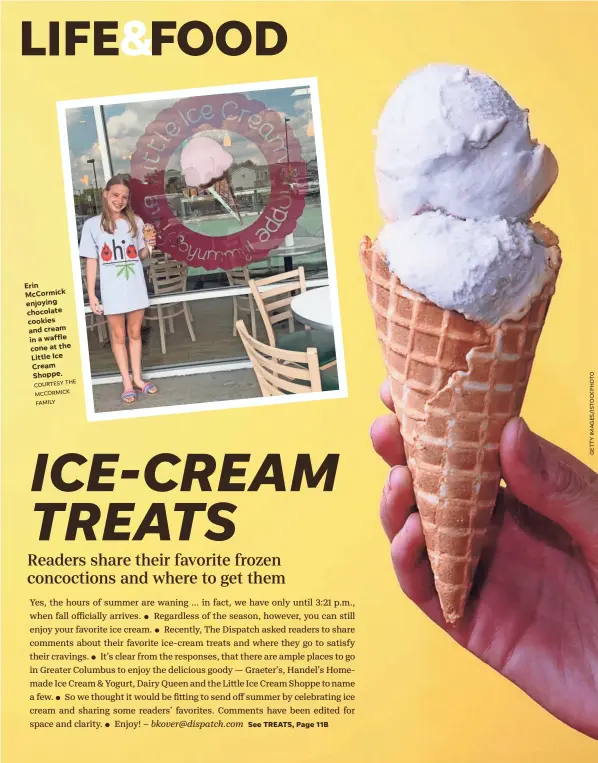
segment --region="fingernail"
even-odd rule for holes
[[[390,473],[391,475],[390,471],[389,473],[384,484],[383,491],[383,495],[386,495],[390,487]]]
[[[537,437],[531,431],[524,420],[520,419],[519,429],[517,439],[517,445],[521,459],[525,466],[531,470],[535,471],[541,468],[544,459],[542,450]]]
[[[392,468],[391,470],[388,474],[383,488],[383,497],[386,498],[391,486],[391,482]]]
[[[389,473],[387,480],[387,489],[390,490],[396,487],[396,479],[397,479],[396,475],[402,471],[403,467],[399,465],[392,467]]]

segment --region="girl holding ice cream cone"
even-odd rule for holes
[[[122,401],[126,406],[135,403],[138,392],[151,396],[159,392],[155,384],[143,380],[141,370],[141,358],[142,352],[141,329],[145,309],[149,306],[149,299],[141,260],[149,256],[151,249],[155,244],[155,231],[152,226],[144,226],[142,220],[135,215],[129,204],[130,191],[128,179],[121,175],[116,175],[109,180],[103,192],[103,208],[101,214],[87,220],[83,227],[79,249],[80,257],[86,258],[86,276],[90,307],[94,314],[106,316],[110,328],[112,349],[123,381]],[[95,296],[95,285],[99,270],[101,301]],[[128,352],[126,341],[128,335]]]

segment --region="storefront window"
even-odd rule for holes
[[[99,213],[101,206],[101,190],[104,186],[106,181],[100,153],[94,110],[91,106],[67,110],[67,122],[72,182],[72,190],[79,237],[85,220]]]
[[[251,319],[249,310],[243,311],[241,303],[249,298],[223,296],[216,298],[187,302],[191,323],[191,331],[188,326],[180,303],[172,305],[173,311],[178,314],[173,320],[174,333],[171,332],[168,308],[164,311],[163,324],[163,342],[158,311],[156,307],[148,309],[142,330],[144,368],[156,368],[166,365],[173,367],[246,359],[246,354],[239,338],[233,333],[235,310],[233,300],[237,300],[238,318],[244,319],[249,330]],[[97,330],[91,331],[90,344],[91,371],[93,375],[114,374],[114,360],[107,334]],[[260,317],[256,312],[256,337],[264,343],[268,341],[265,329]],[[280,330],[289,331],[287,325]]]
[[[265,208],[270,193],[270,173],[267,161],[255,143],[233,130],[212,130],[200,124],[201,134],[215,138],[234,158],[228,173],[233,193],[238,205],[240,220],[229,214],[214,197],[186,187],[181,167],[180,157],[184,142],[170,156],[164,184],[169,206],[174,216],[190,230],[212,236],[226,236],[250,226]],[[304,210],[293,233],[293,253],[285,260],[282,252],[273,251],[267,261],[249,265],[251,271],[273,274],[302,264],[308,276],[326,277],[327,272],[318,170],[309,87],[247,92],[242,94],[264,103],[267,108],[278,113],[301,145],[301,154],[307,168],[307,185]],[[131,159],[148,125],[167,109],[175,105],[175,99],[148,102],[120,104],[103,107],[113,172],[130,175]],[[207,271],[203,268],[190,266],[188,290],[226,287],[227,281],[224,271]]]
[[[279,183],[282,170],[288,174],[288,185],[300,201],[300,210],[279,245],[239,266],[202,266],[201,260],[184,262],[184,281],[176,292],[185,294],[186,314],[181,308],[173,319],[159,320],[155,302],[148,311],[144,331],[144,366],[149,369],[237,360],[246,356],[239,338],[233,334],[233,318],[239,308],[239,295],[226,294],[232,288],[247,287],[248,278],[258,279],[303,267],[307,281],[319,285],[327,283],[328,272],[310,87],[299,87],[232,93],[222,108],[229,108],[230,120],[221,123],[207,110],[194,120],[194,130],[176,145],[174,122],[167,122],[169,112],[183,114],[180,100],[174,99],[101,105],[67,110],[73,188],[79,236],[85,219],[101,212],[102,190],[110,175],[123,174],[132,184],[131,200],[134,211],[147,219],[134,183],[138,176],[135,163],[152,132],[160,137],[147,145],[160,149],[160,142],[174,145],[161,171],[159,198],[169,222],[191,237],[198,234],[226,247],[233,236],[269,224],[275,229],[280,218],[274,217],[268,222],[268,210],[273,208],[273,184]],[[181,164],[181,152],[197,133],[214,140],[232,157],[224,183],[208,188],[187,186]],[[89,344],[92,374],[95,378],[116,372],[107,332],[99,318],[89,316]],[[150,299],[160,295],[154,287],[153,263],[182,260],[159,241],[146,267],[146,280]],[[276,150],[268,152],[272,121],[279,125]],[[254,317],[257,337],[266,338],[262,320],[257,312]],[[243,120],[263,127],[249,131],[237,127]],[[245,115],[237,107],[237,102],[250,104]],[[151,182],[151,168],[141,182]],[[145,149],[148,162],[153,161],[151,150]]]

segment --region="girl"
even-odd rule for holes
[[[110,329],[112,349],[123,381],[122,403],[129,405],[135,403],[138,390],[146,395],[154,395],[159,391],[153,383],[143,381],[141,373],[141,356],[142,352],[141,327],[145,309],[150,305],[141,260],[150,255],[146,243],[153,247],[155,239],[144,241],[142,220],[135,216],[129,204],[130,189],[128,180],[123,175],[116,175],[109,180],[103,192],[103,213],[84,222],[79,249],[80,257],[86,258],[86,276],[90,307],[95,314],[106,315]],[[99,263],[101,304],[95,294],[95,286]],[[126,343],[127,335],[129,340],[130,374]]]

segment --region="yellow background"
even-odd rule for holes
[[[281,762],[526,763],[536,761],[581,763],[598,759],[598,745],[561,724],[504,679],[459,648],[404,599],[392,574],[387,544],[377,522],[378,499],[387,471],[372,452],[367,428],[382,408],[376,396],[383,369],[357,256],[361,234],[375,234],[379,226],[373,170],[373,127],[394,86],[410,71],[431,61],[461,62],[495,77],[531,114],[532,132],[552,148],[560,163],[560,176],[539,217],[560,235],[564,262],[523,411],[531,426],[597,469],[598,457],[588,456],[588,372],[597,369],[596,252],[595,235],[598,102],[595,76],[598,63],[598,7],[592,3],[146,3],[5,3],[2,9],[3,303],[3,593],[4,755],[5,763],[132,761]],[[44,408],[34,406],[22,283],[34,279],[47,288],[73,286],[55,102],[60,100],[301,77],[318,76],[349,391],[349,399],[96,423],[85,421],[82,384],[65,400]],[[28,595],[94,596],[94,590],[30,589],[25,582],[27,552],[98,553],[98,544],[37,544],[38,521],[29,490],[37,452],[121,452],[127,466],[141,465],[155,452],[252,452],[257,463],[266,452],[281,451],[288,464],[296,452],[342,453],[335,493],[283,494],[238,494],[237,533],[224,549],[204,540],[178,548],[189,553],[268,553],[283,556],[288,583],[283,589],[240,588],[231,594],[296,597],[327,595],[356,600],[358,620],[358,699],[356,716],[332,718],[330,728],[309,731],[246,728],[239,731],[147,730],[130,734],[115,730],[31,732],[28,728]],[[200,59],[186,57],[171,44],[161,58],[92,57],[91,46],[79,48],[76,58],[23,58],[20,54],[20,21],[31,18],[38,29],[49,20],[76,19],[201,19],[215,26],[228,19],[275,19],[288,29],[288,48],[279,56],[227,58],[215,51]],[[64,370],[80,378],[74,299],[67,299],[64,314],[75,348]],[[112,498],[149,507],[151,492],[125,484]],[[222,590],[178,590],[172,595],[193,596],[221,594]],[[104,553],[126,553],[125,544],[104,544]],[[110,595],[152,594],[120,589]],[[49,489],[43,497],[56,500],[60,497]],[[165,550],[151,541],[142,547]]]

